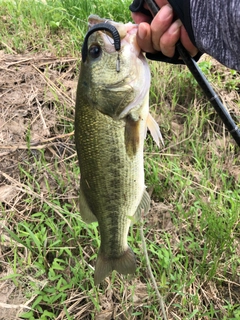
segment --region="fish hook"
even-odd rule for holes
[[[97,31],[101,30],[105,30],[109,32],[112,36],[114,41],[114,46],[116,51],[120,51],[121,47],[121,39],[118,30],[113,25],[105,23],[99,23],[90,28],[85,37],[82,48],[82,58],[83,62],[85,62],[87,57],[88,49],[88,39],[91,34]],[[120,62],[119,53],[118,56],[116,64],[116,71],[119,72],[120,70]]]

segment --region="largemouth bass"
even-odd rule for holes
[[[118,23],[102,19],[97,16],[89,16],[89,22],[90,28],[85,40],[82,51],[82,60],[77,92],[75,120],[75,138],[81,174],[80,185],[80,213],[84,221],[88,223],[98,220],[101,242],[96,264],[94,278],[95,284],[99,284],[113,269],[122,274],[133,274],[136,269],[136,262],[134,253],[128,245],[127,238],[130,225],[143,211],[147,214],[150,204],[150,199],[145,187],[144,178],[143,148],[148,126],[158,145],[161,138],[161,134],[158,126],[149,113],[148,100],[149,102],[150,71],[147,63],[136,41],[137,25]],[[117,43],[116,36],[120,42],[120,48],[117,48]],[[112,26],[110,31],[106,28]]]

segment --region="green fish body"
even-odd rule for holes
[[[88,39],[88,54],[86,60],[82,61],[77,91],[75,122],[75,138],[81,174],[80,185],[80,213],[84,221],[88,223],[98,220],[101,242],[96,264],[94,278],[95,284],[99,284],[113,269],[123,274],[133,274],[136,269],[136,262],[134,253],[129,247],[127,241],[129,227],[142,212],[148,212],[150,204],[150,199],[145,189],[144,178],[143,148],[148,124],[154,128],[156,140],[160,138],[160,131],[149,114],[148,100],[150,81],[150,72],[144,57],[136,43],[136,26],[131,24],[121,24],[110,22],[118,29],[121,36],[121,52],[116,52],[113,45],[113,39],[103,31],[96,31]],[[89,22],[94,24],[103,19],[90,16]],[[116,70],[117,59],[120,61],[120,69]]]

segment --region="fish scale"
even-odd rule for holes
[[[80,183],[80,213],[84,221],[88,223],[98,220],[101,242],[95,267],[94,282],[98,285],[111,271],[116,270],[123,274],[133,274],[136,269],[136,261],[134,253],[129,247],[127,241],[129,227],[143,211],[147,213],[149,209],[150,199],[145,189],[144,176],[143,150],[147,127],[149,118],[156,131],[154,135],[157,140],[161,138],[159,128],[149,114],[148,100],[150,80],[150,71],[145,59],[134,40],[137,30],[135,25],[126,25],[113,22],[105,22],[111,23],[124,34],[121,40],[121,50],[117,53],[113,45],[105,31],[97,31],[97,27],[86,36],[89,42],[85,42],[84,61],[82,60],[77,92],[75,119],[75,138],[81,174]],[[116,71],[116,62],[118,58],[120,62],[120,68]],[[94,15],[94,23],[99,20]],[[100,17],[99,22],[103,22]]]
[[[128,211],[129,207],[136,203],[136,208],[140,200],[136,199],[136,193],[138,193],[141,187],[143,191],[143,183],[140,181],[138,173],[143,170],[143,166],[142,155],[139,149],[139,154],[134,160],[130,159],[126,152],[126,148],[124,138],[124,120],[116,121],[96,110],[92,110],[89,115],[84,113],[84,107],[79,114],[79,122],[81,126],[80,134],[76,137],[81,142],[80,157],[79,162],[80,162],[82,186],[85,194],[88,197],[91,208],[94,212],[97,218],[101,218],[101,214],[105,209],[115,211],[119,210]],[[89,137],[86,137],[86,132],[90,132]],[[127,194],[125,190],[130,190]],[[141,161],[137,160],[139,156]]]

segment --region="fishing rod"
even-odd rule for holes
[[[194,77],[216,111],[234,139],[238,146],[240,146],[240,130],[236,124],[227,110],[222,103],[219,97],[214,90],[200,69],[195,61],[184,47],[179,40],[176,45],[178,53]],[[134,0],[130,8],[131,11],[136,12],[140,11],[143,13],[148,14],[147,10],[143,7],[144,1],[147,4],[151,14],[153,17],[157,14],[160,9],[154,0],[138,0]],[[147,57],[152,58],[154,54],[148,54]]]

